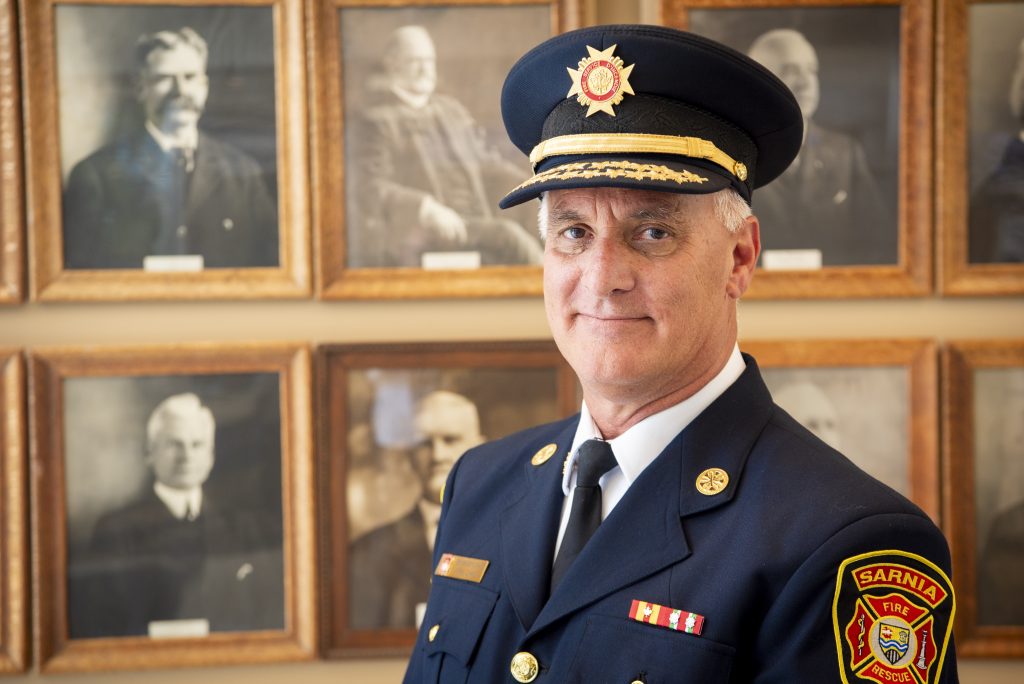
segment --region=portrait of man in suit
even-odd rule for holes
[[[280,629],[284,628],[283,565],[281,531],[268,516],[251,515],[225,506],[205,486],[215,464],[215,417],[194,392],[169,395],[154,408],[145,424],[146,451],[143,459],[151,475],[149,484],[133,500],[99,517],[84,555],[75,559],[69,581],[69,631],[72,638],[141,635],[160,636],[166,629],[179,635],[200,636],[217,631]]]
[[[264,168],[252,156],[200,127],[210,91],[207,42],[195,29],[185,26],[143,34],[136,42],[134,61],[135,102],[142,120],[72,166],[63,191],[63,249],[65,269],[139,269],[147,266],[146,257],[190,257],[191,268],[273,267],[279,265],[276,199],[268,189]]]
[[[756,210],[763,223],[765,250],[819,249],[822,265],[864,265],[896,262],[897,237],[893,218],[886,216],[885,205],[861,144],[851,136],[820,124],[814,119],[822,96],[817,51],[801,32],[790,28],[767,30],[749,47],[748,54],[778,76],[796,96],[804,118],[804,137],[800,152],[790,167],[758,196]]]
[[[465,396],[446,390],[435,390],[423,397],[416,405],[414,421],[418,442],[411,450],[410,461],[419,481],[420,495],[415,505],[401,518],[359,537],[351,544],[349,586],[351,626],[362,629],[387,628],[411,628],[416,626],[417,608],[426,602],[430,586],[432,552],[441,510],[442,491],[448,474],[458,457],[468,449],[483,443],[477,406]]]
[[[528,215],[500,215],[496,210],[496,199],[521,180],[522,170],[490,145],[470,111],[455,97],[438,91],[437,50],[431,34],[423,25],[403,25],[391,31],[381,51],[380,71],[371,81],[366,105],[350,116],[350,184],[346,199],[348,260],[351,267],[424,267],[431,255],[445,255],[460,267],[469,267],[506,264],[539,264],[541,255],[540,239],[528,225]]]
[[[971,262],[1024,263],[1024,39],[1020,40],[1016,50],[1016,65],[1008,87],[1008,104],[1016,125],[997,165],[974,191],[970,200],[969,249]]]

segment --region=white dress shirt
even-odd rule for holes
[[[603,476],[599,481],[602,491],[602,520],[604,520],[637,478],[684,428],[737,380],[746,368],[737,344],[722,370],[703,387],[690,397],[639,422],[614,439],[609,440],[618,465]],[[602,439],[584,401],[579,422],[563,477],[562,487],[565,497],[555,549],[556,556],[567,526],[575,487],[577,450],[579,446],[588,439]]]
[[[154,490],[159,499],[166,505],[174,517],[180,520],[193,520],[200,514],[202,503],[202,491],[200,487],[184,490],[176,489],[165,485],[157,481],[154,485]]]

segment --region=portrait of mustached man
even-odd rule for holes
[[[278,266],[277,210],[259,163],[240,149],[203,131],[200,124],[211,88],[207,71],[209,52],[207,42],[197,31],[188,26],[142,34],[135,45],[134,99],[141,112],[141,124],[86,157],[72,168],[63,195],[64,263],[70,269],[141,269],[147,256],[200,256],[203,268]]]

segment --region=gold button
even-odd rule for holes
[[[546,463],[557,450],[557,444],[552,443],[543,447],[535,453],[531,460],[531,465],[538,466]]]
[[[440,624],[436,624],[432,627],[431,627],[428,633],[428,641],[433,642],[437,635],[440,628]]]
[[[539,665],[535,656],[528,652],[518,652],[513,658],[511,662],[511,672],[515,680],[524,684],[531,682],[536,678],[539,672]]]
[[[716,495],[725,490],[729,481],[729,476],[725,471],[719,468],[710,468],[703,471],[698,477],[695,484],[698,491],[702,494],[709,496]]]

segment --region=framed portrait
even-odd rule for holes
[[[958,653],[965,656],[1002,657],[1024,657],[1024,604],[1021,599],[1024,588],[1024,339],[950,342],[943,352],[943,399],[946,530],[951,542],[958,600],[956,634]]]
[[[10,349],[0,349],[0,414],[5,418],[0,423],[0,513],[3,523],[0,533],[0,673],[20,672],[26,669],[28,662],[28,609],[29,591],[28,578],[29,558],[27,538],[27,490],[26,471],[27,455],[25,403],[25,376],[23,359],[20,352]]]
[[[302,0],[179,0],[173,3],[131,3],[124,0],[42,0],[23,4],[26,116],[31,122],[27,143],[32,298],[39,300],[95,300],[292,298],[310,295],[306,105]]]
[[[747,297],[755,298],[802,298],[923,295],[931,290],[931,137],[933,5],[929,0],[760,0],[739,3],[733,0],[661,0],[662,22],[710,37],[752,57],[773,72],[793,91],[804,116],[805,138],[797,160],[778,178],[753,192],[752,211],[760,219],[762,250],[758,273]]]
[[[939,86],[937,116],[937,199],[940,285],[944,295],[1003,295],[1024,293],[1024,2],[976,2],[965,0],[943,0],[939,1],[937,66]]]
[[[24,262],[24,219],[21,123],[21,107],[16,13],[14,0],[0,0],[0,244],[4,245],[0,258],[0,305],[18,303],[23,300]]]
[[[323,558],[321,584],[324,656],[409,653],[427,598],[433,569],[431,560],[444,482],[453,464],[462,453],[483,442],[576,413],[576,378],[551,341],[495,343],[336,345],[320,346],[317,356],[320,488]]]
[[[311,26],[315,140],[319,141],[314,160],[314,207],[319,297],[327,299],[515,296],[540,294],[542,244],[536,228],[536,206],[499,211],[496,202],[530,175],[529,161],[507,140],[500,112],[500,92],[507,72],[520,56],[543,40],[577,24],[575,0],[485,0],[472,4],[426,0],[397,7],[388,0],[319,0]]]
[[[125,669],[309,659],[314,656],[316,640],[315,559],[309,351],[301,344],[270,343],[92,348],[51,348],[32,351],[29,364],[32,397],[33,522],[36,658],[42,672]]]
[[[941,506],[938,435],[938,364],[935,344],[929,340],[886,340],[741,341],[741,348],[755,357],[775,402],[828,444],[841,452],[863,470],[907,497],[939,523]]]

